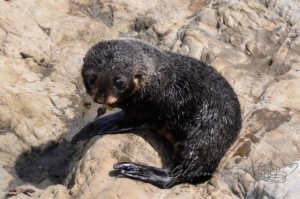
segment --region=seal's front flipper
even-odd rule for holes
[[[79,141],[83,141],[91,138],[97,135],[114,134],[126,133],[133,130],[133,127],[124,126],[121,121],[125,118],[124,117],[122,110],[118,112],[114,113],[101,117],[98,119],[88,124],[84,127],[72,138],[71,143],[74,144],[78,142]]]
[[[133,179],[138,180],[145,182],[150,183],[160,188],[169,188],[173,186],[174,185],[173,180],[173,179],[170,175],[170,170],[168,169],[164,169],[148,166],[138,164],[134,163],[122,162],[124,163],[119,163],[115,164],[113,168],[116,170],[118,170],[120,174]]]

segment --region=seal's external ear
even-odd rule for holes
[[[142,73],[138,73],[134,75],[134,82],[135,88],[136,88],[138,89],[142,87],[144,78],[144,74]]]

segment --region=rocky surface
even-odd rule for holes
[[[97,198],[297,198],[299,194],[300,170],[300,14],[300,2],[296,0],[212,0],[142,1],[124,0],[72,0],[38,1],[11,0],[0,2],[0,135],[0,198],[4,198],[9,188],[18,187],[33,189],[32,198],[76,198],[80,199]],[[89,101],[85,94],[80,77],[82,58],[91,45],[102,40],[125,37],[139,39],[165,49],[194,57],[212,65],[231,83],[239,97],[243,112],[243,126],[239,138],[227,153],[213,177],[209,182],[195,186],[184,184],[165,190],[159,189],[151,185],[123,178],[116,178],[109,175],[113,164],[120,161],[132,161],[160,167],[167,161],[164,147],[146,132],[139,136],[133,134],[96,137],[85,143],[72,146],[68,141],[83,125],[92,120],[96,114],[96,106]],[[29,198],[24,193],[10,198]]]

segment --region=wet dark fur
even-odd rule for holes
[[[138,41],[128,40],[113,40],[98,43],[89,50],[85,58],[82,73],[87,92],[94,96],[102,102],[106,104],[106,96],[111,95],[117,96],[118,101],[114,106],[122,108],[123,116],[115,121],[120,126],[135,126],[147,123],[159,129],[163,129],[171,133],[173,137],[173,143],[178,148],[175,152],[172,165],[167,169],[160,169],[132,163],[120,163],[113,167],[124,175],[131,178],[148,182],[160,187],[165,188],[182,182],[196,183],[204,179],[207,174],[212,174],[228,149],[235,140],[241,127],[241,118],[240,107],[237,97],[232,88],[224,78],[211,67],[196,59],[166,51],[161,50]],[[118,93],[113,85],[114,77],[122,78],[126,87],[123,91]],[[138,90],[133,82],[134,78],[138,79],[140,84]],[[101,88],[95,94],[94,87]]]

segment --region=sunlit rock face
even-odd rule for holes
[[[97,198],[268,198],[295,198],[299,197],[300,168],[300,47],[300,2],[296,0],[266,1],[260,0],[214,0],[210,1],[196,0],[161,1],[105,0],[101,1],[89,0],[26,1],[22,0],[0,1],[0,180],[0,198],[5,197],[10,188],[18,187],[35,190],[31,198],[76,198],[80,199]],[[151,132],[141,132],[142,136],[132,134],[96,136],[83,144],[71,145],[69,141],[76,132],[96,116],[97,108],[85,93],[80,74],[84,55],[91,46],[99,41],[119,38],[139,39],[161,48],[196,58],[216,68],[231,84],[239,97],[243,116],[243,127],[237,140],[223,159],[210,181],[196,186],[185,184],[178,185],[170,189],[163,190],[148,184],[124,178],[116,178],[109,175],[114,163],[124,161],[136,162],[153,166],[162,167],[168,160],[168,148],[151,136]],[[28,198],[26,194],[21,193],[11,198]]]

